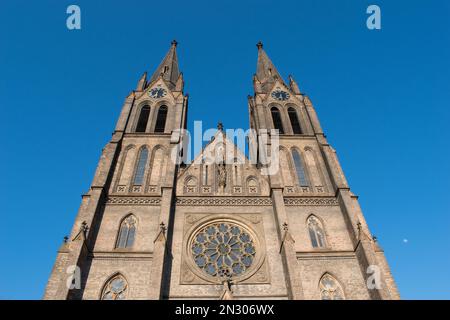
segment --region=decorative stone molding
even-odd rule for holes
[[[126,186],[124,185],[120,185],[118,186],[117,187],[117,192],[122,193],[126,192]]]
[[[294,187],[286,187],[285,189],[286,193],[294,193],[295,192]]]
[[[257,187],[251,186],[248,188],[248,192],[251,194],[256,194],[258,192]]]
[[[349,259],[353,259],[353,260],[357,259],[356,255],[354,251],[336,251],[325,250],[321,251],[314,251],[300,252],[296,252],[296,257],[298,261],[305,260],[315,260],[313,261],[322,260],[330,260]]]
[[[289,196],[296,196],[294,195],[301,196],[313,196],[316,194],[322,194],[326,192],[326,191],[325,187],[321,186],[310,187],[306,186],[285,186],[284,190],[284,194],[289,194]]]
[[[247,217],[246,218],[254,224],[257,224],[261,222],[261,218],[260,215],[250,215]]]
[[[141,186],[137,185],[132,187],[132,192],[138,193],[141,192]]]
[[[181,269],[181,278],[185,284],[191,284],[196,278],[196,276],[192,273],[190,268],[184,263]]]
[[[211,193],[211,187],[202,187],[202,192],[205,193]]]
[[[217,197],[204,198],[196,197],[181,197],[176,200],[177,205],[184,206],[268,206],[272,205],[272,200],[269,198],[239,198]]]
[[[310,205],[317,206],[327,206],[334,205],[332,206],[338,205],[338,201],[334,198],[286,198],[285,197],[284,202],[286,206],[312,206]]]
[[[86,240],[86,236],[89,229],[87,225],[86,221],[83,221],[80,226],[79,231],[76,236],[72,239],[72,241],[76,241],[79,240],[84,241]]]
[[[196,189],[196,187],[191,186],[187,186],[186,189],[186,193],[193,193],[197,192]]]
[[[201,216],[195,215],[196,214],[190,215],[190,214],[186,216],[186,220],[187,224],[190,224],[191,225],[195,223],[200,219],[201,219]]]
[[[106,203],[108,205],[156,205],[154,206],[160,205],[161,201],[162,200],[158,197],[109,197]]]
[[[89,257],[92,258],[104,260],[114,260],[112,261],[122,260],[127,261],[132,260],[141,261],[148,260],[152,260],[153,258],[153,254],[152,252],[144,251],[140,252],[132,251],[116,251],[112,252],[108,251],[107,252],[99,251],[95,251],[91,253],[90,252]]]

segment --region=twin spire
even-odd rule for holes
[[[263,48],[263,45],[260,40],[257,44],[258,52],[257,66],[256,75],[257,80],[263,84],[269,82],[274,83],[278,79],[282,80],[282,79],[276,68],[266,53]]]
[[[175,88],[181,74],[179,70],[178,61],[176,51],[177,41],[173,40],[170,48],[168,52],[156,70],[153,74],[148,83],[150,84],[156,80],[161,76],[165,81],[171,89]]]
[[[278,71],[264,50],[261,41],[257,43],[258,54],[256,74],[254,76],[255,87],[256,91],[264,90],[262,91],[270,90],[274,83],[278,80],[284,82]],[[177,55],[176,53],[177,41],[173,39],[170,49],[148,82],[149,85],[161,76],[171,89],[175,88],[180,79],[181,74],[179,70]],[[296,87],[296,85],[291,76],[290,78],[291,89],[292,87],[292,81]],[[143,75],[140,82],[146,82],[142,78],[146,78],[146,74]]]

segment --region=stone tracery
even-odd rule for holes
[[[191,246],[191,253],[195,263],[202,271],[211,276],[229,278],[234,276],[238,276],[246,272],[252,265],[255,258],[256,252],[254,241],[249,233],[242,227],[229,222],[211,223],[199,230],[194,237]]]

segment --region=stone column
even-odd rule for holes
[[[284,203],[284,198],[282,192],[282,188],[272,188],[271,193],[278,235],[280,247],[279,252],[281,255],[285,277],[286,284],[288,295],[290,299],[299,300],[304,298],[300,277],[298,273],[296,253],[294,245],[294,240],[290,234],[288,228],[289,224]]]

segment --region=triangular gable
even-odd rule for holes
[[[265,95],[263,95],[263,99],[262,100],[266,103],[273,103],[271,102],[280,103],[289,103],[289,102],[297,104],[301,103],[301,102],[296,96],[289,86],[287,86],[282,80],[278,80],[274,82]],[[272,91],[279,89],[285,91],[289,93],[289,97],[290,98],[285,101],[280,101],[272,97]]]

